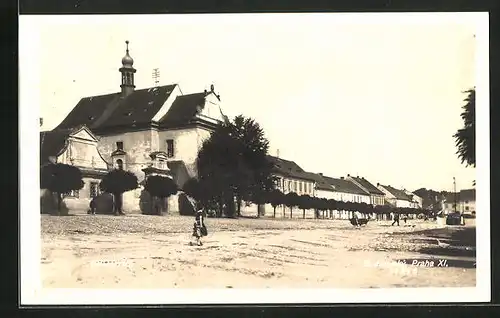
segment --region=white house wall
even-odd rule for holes
[[[73,165],[86,168],[107,169],[107,162],[103,160],[101,156],[98,151],[97,145],[95,142],[81,139],[69,138],[69,142],[68,146],[63,153],[60,154],[57,159],[57,162]]]
[[[365,203],[370,204],[370,196],[368,195],[363,195],[350,193],[342,192],[335,191],[333,199],[338,200],[336,201],[352,202]]]
[[[335,193],[334,191],[330,191],[317,189],[316,188],[314,197],[315,196],[319,198],[332,199],[334,200],[335,198]]]
[[[168,159],[177,160],[181,160],[188,164],[193,164],[196,160],[199,151],[204,141],[210,137],[210,131],[207,129],[199,127],[192,127],[194,128],[166,130],[166,131],[158,131],[158,138],[159,150],[167,152],[167,140],[171,138],[174,142],[174,157]]]
[[[222,117],[221,110],[223,110],[222,106],[220,102],[214,95],[215,94],[210,94],[205,97],[205,104],[200,114],[201,119],[202,118],[206,118],[215,119],[220,121],[224,121],[224,118]]]

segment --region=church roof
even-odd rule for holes
[[[167,113],[159,120],[160,125],[165,126],[170,126],[181,125],[186,123],[190,121],[198,111],[198,106],[203,107],[205,102],[205,93],[195,93],[193,94],[178,96],[171,106]]]
[[[77,126],[83,124],[87,125],[91,130],[107,127],[129,125],[149,123],[163,105],[175,88],[176,84],[168,85],[151,88],[136,90],[126,97],[122,97],[121,92],[105,95],[93,96],[82,98],[74,108],[56,129],[65,129]]]

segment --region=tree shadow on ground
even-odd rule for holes
[[[436,244],[434,246],[426,246],[417,250],[417,252],[422,254],[439,257],[440,256],[448,256],[470,258],[476,258],[476,231],[475,227],[460,227],[450,227],[435,229],[430,229],[412,232],[411,235],[424,236],[426,238],[415,238],[410,241],[414,243],[424,243],[428,245]],[[455,267],[462,267],[461,264],[466,268],[471,268],[476,266],[470,266],[469,262],[475,264],[475,260],[453,260]],[[393,233],[392,236],[404,235],[409,233]]]
[[[420,236],[424,236],[437,242],[437,238],[438,239],[443,242],[445,242],[453,246],[476,246],[476,227],[465,227],[458,226],[454,227],[450,227],[434,229],[430,229],[422,230],[411,232],[411,235]],[[403,233],[393,233],[392,236],[404,235],[408,235],[408,233],[401,232]]]

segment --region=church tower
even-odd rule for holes
[[[126,45],[126,55],[122,59],[122,66],[119,70],[122,75],[121,84],[121,88],[122,96],[125,97],[129,95],[134,92],[135,87],[134,82],[134,74],[137,70],[133,68],[133,60],[129,54],[129,47],[128,49],[129,40],[125,41]]]

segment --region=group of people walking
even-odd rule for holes
[[[393,222],[392,222],[391,226],[394,226],[396,223],[398,227],[400,225],[399,221],[400,223],[400,215],[399,213],[395,213],[393,218]],[[407,222],[407,217],[408,219],[407,215],[403,215],[403,220],[406,225]]]

